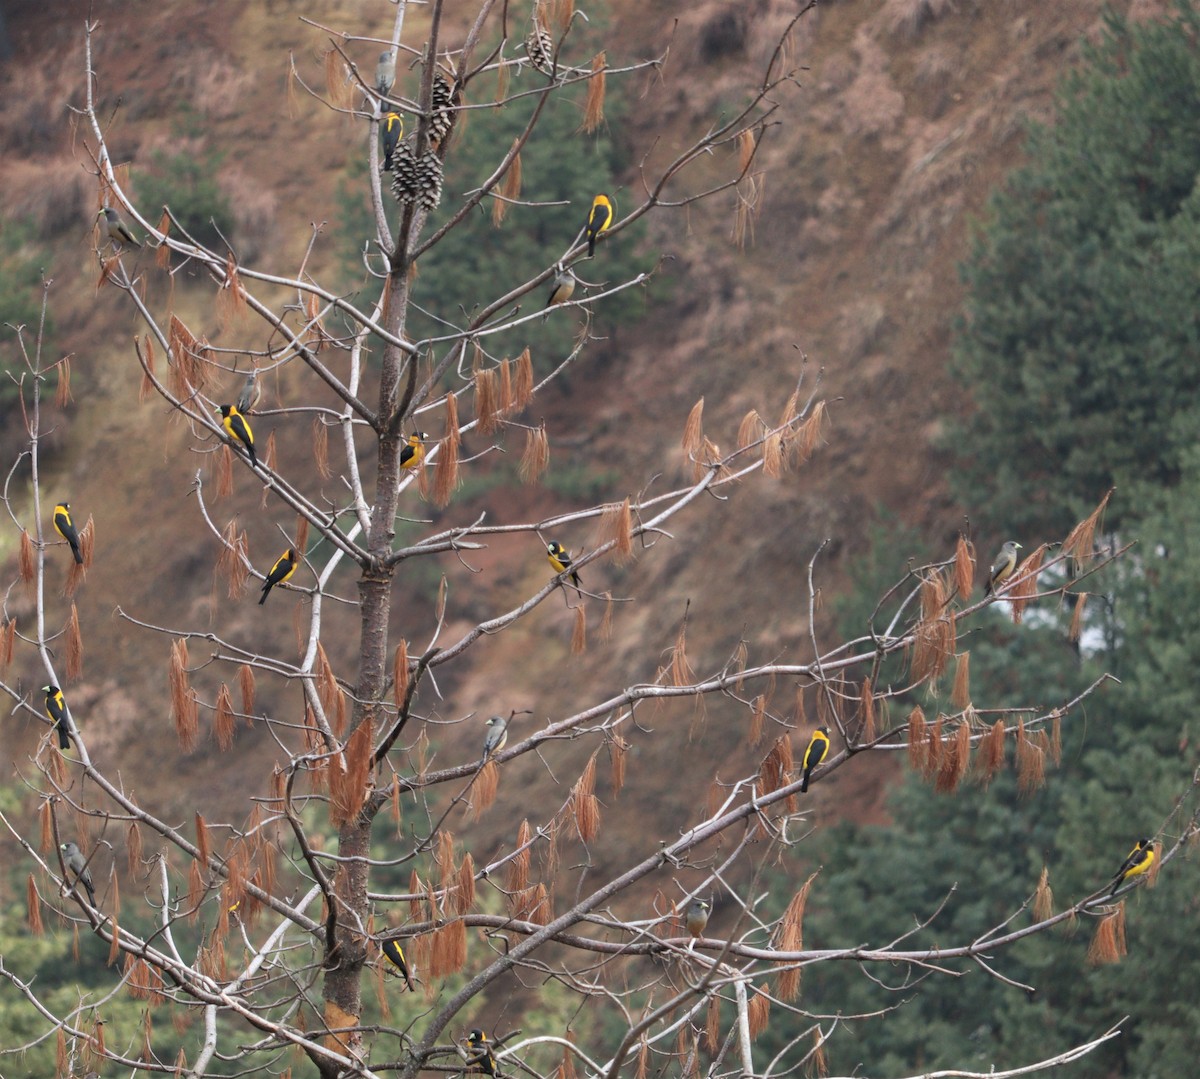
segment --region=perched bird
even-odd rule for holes
[[[70,748],[70,722],[63,695],[59,687],[52,685],[42,687],[45,694],[45,710],[47,715],[53,722],[58,738],[58,745],[61,750],[66,750]]]
[[[104,216],[104,231],[107,236],[118,248],[127,243],[139,248],[140,244],[133,236],[128,227],[115,210],[106,207],[98,211],[97,218]]]
[[[803,775],[800,791],[804,794],[807,790],[811,773],[825,759],[830,746],[829,729],[826,725],[816,729],[813,733],[802,760]]]
[[[390,938],[381,941],[381,950],[383,954],[402,975],[408,989],[413,992],[414,987],[404,953],[398,940],[394,938]]]
[[[424,440],[430,436],[425,432],[417,431],[410,435],[405,446],[400,455],[400,468],[405,469],[415,468],[421,464],[424,458],[425,452]]]
[[[556,273],[553,283],[545,308],[548,309],[553,306],[567,302],[572,298],[576,285],[576,278],[570,270],[560,270]]]
[[[395,78],[396,61],[394,51],[389,49],[380,53],[375,73],[375,87],[381,96],[387,96],[394,84]]]
[[[55,506],[53,517],[53,522],[56,530],[68,543],[73,553],[76,564],[83,564],[84,560],[80,547],[78,535],[71,517],[69,503],[63,502]]]
[[[1017,552],[1022,546],[1015,541],[1009,541],[1004,543],[989,572],[989,577],[984,589],[985,595],[992,595],[1000,585],[1010,577],[1017,564]]]
[[[613,203],[608,195],[602,193],[595,196],[590,212],[585,232],[588,243],[588,253],[589,257],[593,256],[597,236],[611,226],[615,212]]]
[[[243,414],[251,412],[257,407],[262,395],[262,388],[258,379],[258,373],[256,369],[248,373],[236,402],[236,409]]]
[[[556,572],[560,574],[570,571],[571,579],[576,588],[580,588],[580,579],[577,571],[572,569],[572,560],[569,554],[562,544],[556,541],[551,541],[547,546],[548,560]]]
[[[78,882],[82,883],[88,894],[90,903],[94,908],[96,904],[96,898],[92,876],[87,868],[87,862],[79,848],[74,842],[65,842],[60,846],[64,861],[69,870],[75,874]]]
[[[381,121],[381,133],[384,158],[382,167],[386,171],[391,171],[393,166],[393,156],[400,141],[404,134],[404,124],[401,115],[394,111],[388,111]]]
[[[267,575],[261,591],[259,605],[263,605],[273,587],[288,580],[295,572],[298,562],[294,549],[289,547],[274,563]]]
[[[487,1037],[481,1029],[471,1029],[465,1040],[471,1052],[467,1062],[469,1067],[477,1066],[482,1073],[494,1078],[500,1075],[497,1060],[488,1043]]]
[[[1111,897],[1128,879],[1145,874],[1151,867],[1155,859],[1151,838],[1144,838],[1139,840],[1126,858],[1115,876],[1108,896]]]
[[[694,938],[700,937],[706,926],[709,918],[710,904],[704,900],[695,897],[686,909],[685,918],[685,926],[689,934]]]
[[[508,727],[508,720],[495,714],[486,723],[488,730],[485,739],[482,762],[486,762],[491,756],[503,749],[507,741]]]
[[[222,426],[229,437],[234,444],[240,444],[248,453],[252,466],[257,466],[257,461],[254,443],[254,437],[248,422],[235,405],[222,405],[217,408],[222,417]]]

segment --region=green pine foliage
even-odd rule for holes
[[[1200,424],[1200,325],[1194,315],[1200,304],[1200,195],[1195,184],[1200,165],[1200,17],[1191,0],[1180,0],[1173,19],[1136,25],[1110,13],[1102,40],[1087,49],[1085,66],[1068,77],[1058,95],[1058,122],[1029,132],[1028,161],[993,199],[963,272],[968,291],[967,316],[957,343],[954,366],[978,407],[950,438],[961,458],[956,491],[976,505],[985,492],[990,514],[1016,534],[1064,531],[1112,486],[1170,485],[1178,479],[1181,450],[1193,442]]]

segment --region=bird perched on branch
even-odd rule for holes
[[[421,464],[425,455],[424,440],[430,436],[425,432],[417,431],[408,436],[407,444],[401,452],[399,465],[403,469],[413,469]]]
[[[569,571],[572,582],[576,588],[580,589],[580,580],[578,572],[572,569],[572,560],[566,548],[560,543],[552,540],[547,546],[548,559],[557,574],[562,574]]]
[[[811,773],[825,758],[830,748],[829,729],[826,725],[815,730],[805,751],[802,761],[803,776],[800,790],[801,794],[807,791]]]
[[[707,901],[695,897],[686,909],[685,918],[685,926],[689,934],[694,938],[699,938],[703,933],[709,919],[710,905]]]
[[[488,729],[485,738],[482,761],[486,762],[492,755],[501,751],[507,742],[508,730],[508,720],[501,716],[494,715],[485,723]]]
[[[478,1070],[494,1079],[500,1075],[497,1060],[488,1043],[487,1037],[481,1029],[471,1029],[465,1040],[470,1051],[467,1062],[470,1069],[478,1068]]]
[[[256,409],[262,395],[262,389],[258,379],[258,373],[256,369],[248,373],[246,377],[235,406],[240,413],[248,413]]]
[[[390,938],[381,941],[381,950],[383,954],[398,971],[403,978],[409,990],[413,991],[414,987],[403,950],[398,940],[394,938]]]
[[[45,701],[44,705],[47,716],[53,721],[58,738],[58,745],[61,750],[66,750],[70,748],[70,737],[71,725],[63,695],[59,687],[52,685],[42,687],[45,694]]]
[[[79,538],[71,517],[69,503],[63,501],[55,506],[53,517],[53,522],[56,530],[69,545],[73,553],[76,564],[83,564],[84,560],[80,547]]]
[[[1017,552],[1021,548],[1021,544],[1011,540],[1004,543],[989,572],[989,577],[984,589],[985,595],[993,595],[1001,584],[1011,576],[1017,564]]]
[[[1131,878],[1145,874],[1153,865],[1155,858],[1155,854],[1150,837],[1139,840],[1124,861],[1113,880],[1108,896],[1110,897],[1127,881]]]
[[[65,864],[69,870],[75,874],[78,883],[82,883],[88,894],[91,906],[96,907],[96,897],[92,878],[90,872],[87,868],[87,862],[78,846],[73,842],[65,842],[60,846]]]
[[[375,73],[375,88],[381,96],[385,97],[390,93],[395,80],[396,60],[394,51],[389,49],[380,53]]]
[[[135,239],[127,225],[115,210],[105,207],[97,212],[97,218],[104,217],[103,229],[105,234],[118,248],[127,243],[140,249],[140,243]]]
[[[257,466],[257,461],[254,443],[254,437],[248,422],[235,405],[222,405],[217,408],[222,418],[222,426],[232,442],[236,445],[240,444],[246,451],[253,466]]]
[[[393,166],[393,156],[400,141],[404,134],[404,124],[401,115],[394,111],[388,111],[381,121],[381,130],[382,146],[384,155],[382,168],[386,171],[391,171]]]
[[[263,605],[273,587],[286,581],[293,575],[298,565],[298,561],[294,549],[289,547],[275,562],[266,576],[261,592],[259,605]]]
[[[561,269],[556,273],[553,283],[545,308],[547,310],[553,306],[567,302],[572,298],[576,285],[576,278],[570,270]]]
[[[593,201],[585,231],[588,244],[588,256],[593,257],[597,237],[611,226],[615,212],[614,204],[608,195],[602,193],[596,195]]]

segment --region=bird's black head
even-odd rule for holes
[[[483,1031],[477,1028],[470,1030],[467,1037],[469,1042],[474,1043],[485,1043],[487,1038]]]
[[[1143,838],[1138,841],[1138,846],[1143,849],[1147,848],[1151,845],[1152,841],[1150,838]]]
[[[556,555],[560,554],[563,550],[562,545],[556,541],[550,541],[547,546],[547,550],[549,554]]]
[[[230,414],[233,406],[227,404],[216,406],[215,411],[219,412],[224,417],[228,417]]]
[[[60,692],[59,687],[52,685],[47,685],[42,688],[46,695],[51,697],[56,695]]]

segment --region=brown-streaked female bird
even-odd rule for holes
[[[380,122],[383,153],[384,154],[382,168],[386,171],[391,171],[393,166],[393,156],[400,141],[404,134],[404,124],[401,115],[394,111],[388,111]]]
[[[104,217],[103,232],[118,248],[127,243],[139,248],[140,244],[134,237],[126,224],[115,210],[105,207],[97,212],[97,218]]]
[[[576,588],[580,589],[580,580],[578,572],[572,569],[572,560],[566,548],[560,543],[556,541],[550,541],[547,546],[548,559],[557,574],[562,574],[570,571],[570,577]]]
[[[75,875],[78,883],[82,883],[88,894],[91,906],[96,907],[96,898],[93,881],[85,859],[79,847],[73,842],[66,842],[60,845],[65,865]]]
[[[1145,874],[1153,865],[1155,856],[1151,838],[1141,838],[1136,844],[1124,861],[1114,878],[1108,897],[1112,896],[1125,883],[1131,878]]]
[[[800,792],[806,794],[811,773],[825,758],[830,748],[829,729],[826,725],[815,730],[805,751],[802,761],[803,774]]]
[[[222,426],[232,442],[241,445],[246,451],[253,467],[257,465],[253,434],[248,422],[235,405],[222,405],[217,408],[222,418]]]
[[[44,705],[46,714],[53,722],[58,738],[58,745],[61,750],[66,750],[70,748],[70,740],[71,724],[64,698],[60,688],[54,685],[47,685],[42,688],[45,695]]]
[[[78,535],[71,517],[69,503],[61,502],[56,505],[53,514],[53,522],[56,530],[69,545],[73,553],[76,564],[83,564],[84,560],[81,550]]]
[[[694,938],[699,938],[704,931],[709,918],[710,904],[706,901],[695,897],[686,909],[685,920],[685,926],[689,934]]]
[[[1011,540],[1004,543],[989,571],[989,576],[984,589],[985,596],[994,594],[999,586],[1011,576],[1017,564],[1017,552],[1021,549],[1021,544]]]
[[[413,469],[421,464],[425,455],[425,449],[424,440],[429,437],[426,432],[416,431],[409,436],[406,445],[401,452],[399,465],[403,469]]]
[[[592,204],[585,231],[588,244],[588,256],[593,257],[597,237],[611,226],[615,213],[615,208],[611,199],[606,193],[596,194]]]
[[[279,556],[267,574],[261,592],[259,605],[263,605],[273,587],[286,581],[293,575],[298,565],[298,561],[294,549],[290,547]]]
[[[467,1062],[469,1070],[477,1068],[481,1072],[496,1079],[500,1074],[496,1058],[490,1047],[486,1034],[479,1027],[470,1031],[465,1040],[470,1051]]]
[[[413,991],[414,987],[404,953],[398,939],[389,937],[381,942],[381,950],[383,954],[398,971],[403,978],[409,990]]]
[[[567,302],[572,298],[576,285],[576,278],[570,270],[560,270],[556,273],[553,283],[545,308],[548,309],[553,306]]]

